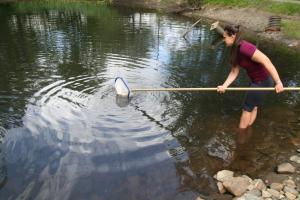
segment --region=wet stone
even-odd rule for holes
[[[295,171],[295,167],[289,163],[284,163],[280,164],[277,168],[277,172],[280,173],[294,173]]]

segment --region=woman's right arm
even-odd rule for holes
[[[217,92],[221,93],[225,93],[226,88],[236,79],[239,73],[240,68],[238,67],[240,66],[236,66],[231,68],[231,72],[229,74],[227,78],[223,84],[223,85],[218,86],[217,88]]]

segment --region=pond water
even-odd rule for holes
[[[98,4],[82,4],[62,7],[56,6],[41,7],[16,4],[0,6],[0,120],[2,128],[0,138],[0,199],[178,199],[193,199],[199,195],[206,197],[217,192],[213,176],[218,170],[229,169],[255,177],[260,177],[273,170],[277,163],[288,159],[287,155],[297,148],[289,142],[300,137],[300,97],[298,92],[286,92],[280,95],[270,94],[264,107],[260,111],[255,125],[245,134],[239,134],[237,128],[244,96],[244,92],[228,92],[224,94],[213,92],[146,92],[134,93],[127,102],[117,97],[114,88],[114,79],[119,76],[126,79],[131,88],[182,87],[215,87],[224,81],[230,69],[228,62],[228,52],[224,45],[212,45],[218,38],[217,34],[209,30],[209,25],[201,24],[188,33],[185,40],[181,36],[193,22],[175,16],[163,15],[146,11],[128,10],[121,8],[108,8]],[[277,67],[285,86],[300,86],[299,55],[259,44]],[[247,86],[249,81],[243,72],[233,86]]]

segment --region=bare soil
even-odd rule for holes
[[[182,15],[190,17],[195,18],[205,18],[214,21],[219,21],[224,24],[239,24],[252,35],[254,34],[261,39],[265,40],[286,46],[286,47],[300,51],[300,40],[288,38],[280,31],[265,31],[268,26],[269,22],[269,18],[274,15],[273,13],[265,12],[257,9],[251,8],[221,7],[217,6],[207,6],[198,11],[188,12],[183,12]],[[280,15],[282,20],[287,19],[300,21],[300,16],[292,16]]]

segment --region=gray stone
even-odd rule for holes
[[[295,171],[295,167],[289,163],[284,163],[280,164],[277,168],[277,172],[280,173],[294,173]]]
[[[245,199],[246,200],[263,200],[263,198],[252,194],[247,193],[243,195]]]
[[[283,191],[286,193],[288,192],[295,195],[295,197],[298,193],[297,190],[296,190],[293,188],[286,186],[285,186]]]
[[[253,195],[251,196],[261,197],[262,196],[262,192],[258,189],[254,189],[252,190],[247,192],[246,194]]]
[[[297,152],[300,153],[300,149],[298,149]]]
[[[236,197],[232,199],[235,200],[263,200],[263,198],[262,197],[258,197],[254,195],[247,193],[245,193],[245,194],[239,197]]]
[[[223,182],[223,185],[226,189],[228,191],[234,195],[236,196],[240,196],[245,193],[247,189],[250,184],[247,178],[239,177],[233,177]]]

